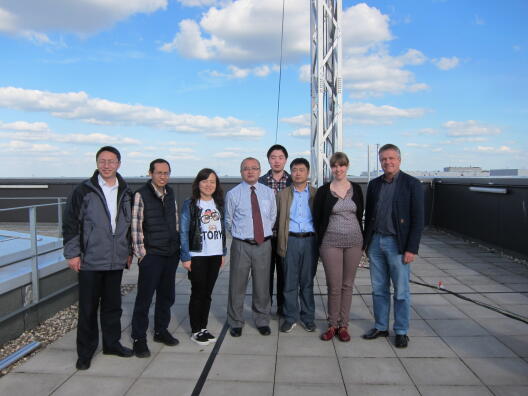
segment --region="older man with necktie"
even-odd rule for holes
[[[272,334],[269,325],[271,308],[269,290],[272,228],[275,222],[277,212],[274,191],[268,187],[258,182],[261,170],[259,160],[249,157],[241,162],[241,176],[243,181],[227,193],[226,198],[225,218],[226,228],[233,237],[230,254],[230,270],[228,308],[228,322],[230,326],[230,334],[234,337],[241,336],[244,323],[243,312],[245,295],[248,281],[251,273],[252,283],[252,308],[255,324],[260,334],[265,335]]]

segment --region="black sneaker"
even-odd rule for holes
[[[301,321],[301,324],[305,331],[309,332],[313,332],[316,330],[316,326],[314,322],[306,322],[306,323]]]
[[[154,334],[154,341],[157,342],[162,343],[168,346],[174,346],[179,344],[179,341],[168,332],[168,330],[163,330],[165,331],[158,332]]]
[[[151,356],[151,354],[149,348],[148,348],[146,339],[138,339],[133,341],[133,350],[136,357],[141,358],[147,358]]]
[[[202,329],[202,333],[206,335],[211,343],[215,343],[217,339],[214,335],[213,335],[206,329]]]
[[[286,333],[290,333],[296,325],[296,323],[294,322],[284,321],[280,328],[280,331]]]
[[[193,341],[198,344],[204,346],[209,344],[210,342],[209,338],[208,337],[205,333],[204,331],[199,331],[201,332],[193,333],[191,336],[192,341]]]

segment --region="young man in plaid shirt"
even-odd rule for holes
[[[154,292],[156,292],[156,303],[154,321],[154,341],[170,346],[176,345],[180,342],[169,333],[168,328],[171,317],[170,309],[175,300],[175,274],[179,262],[180,246],[178,227],[178,212],[173,190],[168,185],[170,174],[170,165],[165,159],[156,159],[150,163],[149,174],[151,179],[135,193],[132,214],[132,223],[131,227],[133,252],[138,259],[139,271],[137,291],[132,321],[132,337],[134,341],[133,349],[136,356],[141,358],[150,357],[150,352],[147,345],[146,336],[149,322],[148,315]]]
[[[271,169],[267,173],[260,177],[258,181],[274,190],[275,194],[291,185],[292,181],[291,177],[284,169],[288,157],[288,153],[285,147],[276,143],[268,149],[267,156]],[[276,299],[277,309],[277,314],[281,317],[284,298],[283,295],[283,287],[284,283],[283,276],[282,259],[277,253],[277,233],[274,228],[272,240],[272,249],[270,269],[270,295],[273,302],[274,276],[275,268],[277,273],[277,295]]]

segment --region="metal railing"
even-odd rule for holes
[[[0,209],[0,214],[9,211],[26,210],[28,211],[30,243],[31,276],[31,305],[24,307],[27,309],[34,305],[39,303],[40,299],[38,254],[37,215],[37,209],[44,207],[57,206],[57,229],[58,239],[62,238],[62,207],[66,202],[66,198],[62,197],[34,197],[31,199],[56,200],[57,202],[46,204],[42,204],[23,206],[10,208]],[[11,197],[7,198],[0,198],[2,200],[26,200],[29,198],[14,197],[16,198]],[[62,245],[56,248],[62,248]]]

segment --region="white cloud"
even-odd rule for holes
[[[305,137],[309,137],[311,134],[311,129],[309,128],[301,128],[294,130],[291,134],[291,136],[296,137],[300,137],[304,138]]]
[[[179,29],[172,41],[161,45],[163,51],[178,51],[182,56],[195,59],[219,61],[235,67],[227,76],[231,78],[244,78],[251,74],[247,65],[264,65],[277,62],[280,56],[280,41],[282,6],[282,1],[238,0],[227,2],[207,10],[198,20],[186,19],[179,22]],[[425,55],[416,49],[410,49],[398,56],[389,55],[387,43],[394,38],[390,31],[389,16],[381,13],[379,9],[360,3],[343,10],[342,18],[343,56],[343,74],[345,87],[350,90],[353,97],[360,98],[371,96],[380,96],[387,93],[415,92],[429,88],[425,83],[416,83],[413,73],[403,68],[423,64],[427,59]],[[294,63],[309,53],[310,4],[304,0],[290,0],[285,3],[285,15],[283,57],[285,63]],[[299,76],[302,81],[310,81],[310,67],[304,64],[299,71]],[[222,76],[227,74],[215,72]]]
[[[426,109],[416,108],[403,109],[388,105],[377,106],[373,104],[369,103],[353,102],[355,103],[344,102],[343,109],[344,121],[350,123],[373,124],[392,124],[396,119],[405,118],[418,118],[423,116],[427,111]]]
[[[169,152],[174,153],[190,153],[195,152],[195,150],[191,148],[183,147],[171,147],[173,148],[169,148]]]
[[[473,120],[466,121],[449,121],[444,123],[444,127],[448,129],[448,136],[471,136],[494,135],[501,134],[502,132],[500,128],[494,126],[483,124],[477,121]]]
[[[52,31],[64,31],[71,32],[81,35],[89,35],[111,26],[117,22],[137,13],[151,13],[167,7],[167,0],[84,0],[80,1],[64,0],[48,0],[30,1],[9,0],[0,2],[0,33],[20,36],[38,43],[53,43],[45,33]]]
[[[35,122],[17,121],[9,123],[5,123],[0,120],[0,131],[6,131],[29,132],[49,132],[50,130],[46,122]]]
[[[512,154],[517,153],[520,151],[518,150],[512,149],[512,148],[508,146],[503,145],[498,147],[488,146],[477,146],[476,151],[481,152],[497,154]]]
[[[225,138],[236,137],[246,139],[252,139],[259,138],[265,135],[265,131],[260,128],[247,128],[243,127],[236,130],[220,132],[216,132],[206,133],[206,136]]]
[[[292,125],[305,126],[309,126],[311,125],[310,114],[306,113],[307,114],[301,114],[296,116],[284,118],[281,119],[281,123],[282,122]]]
[[[429,148],[430,146],[430,144],[426,144],[410,142],[405,145],[408,147],[424,148]]]
[[[449,58],[443,57],[439,59],[433,59],[432,62],[441,70],[442,70],[446,71],[454,68],[458,66],[460,61],[458,57],[453,57]]]
[[[232,65],[228,66],[229,73],[224,73],[216,71],[212,71],[208,72],[210,76],[215,77],[219,77],[231,79],[242,79],[247,77],[251,75],[258,77],[264,77],[268,75],[273,71],[277,71],[278,68],[266,65],[262,65],[251,68],[242,68]]]
[[[185,6],[190,7],[195,7],[212,6],[221,3],[220,1],[216,0],[176,0],[180,3]]]
[[[213,157],[218,158],[240,158],[240,154],[239,152],[231,151],[223,151],[214,154]]]
[[[435,129],[431,128],[424,128],[418,131],[418,135],[432,135],[437,134],[437,131]]]
[[[12,152],[37,153],[46,152],[59,151],[58,147],[47,144],[29,144],[23,141],[14,140],[4,144],[3,143],[1,151]]]
[[[232,117],[211,117],[200,115],[178,114],[160,108],[141,105],[133,105],[111,101],[99,98],[92,98],[85,92],[54,93],[45,91],[24,89],[13,87],[0,87],[0,107],[26,111],[47,112],[56,117],[66,119],[75,119],[90,123],[106,125],[121,125],[140,126],[189,133],[205,133],[209,136],[227,136],[260,137],[266,133],[261,129],[247,126],[248,122]]]
[[[171,42],[163,44],[161,49],[165,51],[178,51],[181,55],[191,58],[214,60],[232,64],[260,64],[268,62],[277,62],[280,56],[281,23],[282,17],[282,2],[278,1],[244,0],[239,0],[226,3],[218,7],[212,7],[202,15],[200,20],[185,19],[179,23],[179,30]],[[299,58],[309,52],[309,3],[302,0],[295,0],[285,2],[285,17],[287,21],[284,26],[283,56],[286,61]]]

